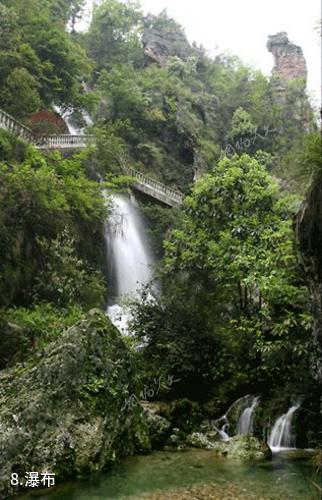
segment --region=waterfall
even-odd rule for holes
[[[268,441],[268,445],[275,451],[285,448],[293,448],[295,445],[295,440],[292,434],[291,430],[292,418],[294,414],[300,406],[300,404],[297,404],[289,408],[288,412],[279,417],[276,421],[270,434]]]
[[[254,397],[249,401],[249,405],[244,409],[240,416],[237,426],[237,434],[252,434],[253,432],[253,426],[254,412],[259,402],[259,398],[258,397]]]
[[[229,424],[224,424],[220,430],[218,430],[219,434],[220,437],[222,441],[226,441],[229,440],[229,433],[228,435]]]
[[[109,272],[111,278],[110,297],[107,312],[114,324],[124,333],[126,333],[129,317],[122,303],[124,298],[134,298],[138,296],[139,289],[150,281],[152,277],[151,264],[152,266],[152,259],[149,253],[146,242],[144,238],[144,229],[140,215],[135,205],[135,199],[123,194],[112,194],[113,210],[109,221],[105,225],[105,237],[107,245]]]
[[[89,115],[84,109],[80,111],[82,117],[85,124],[85,127],[79,127],[79,125],[76,125],[74,119],[73,121],[73,116],[74,110],[64,110],[61,106],[54,105],[53,108],[64,120],[67,125],[70,135],[84,135],[86,131],[86,127],[93,125],[93,121]]]
[[[236,434],[251,434],[253,431],[254,412],[259,403],[259,397],[255,397],[250,395],[246,395],[238,399],[234,402],[232,404],[224,415],[218,419],[214,421],[215,430],[218,430],[222,439],[229,439],[228,431],[231,425],[230,420],[232,420],[233,424],[232,428],[236,428]],[[234,410],[234,415],[229,421],[228,416]]]

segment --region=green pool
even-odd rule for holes
[[[55,500],[104,500],[138,498],[150,498],[159,490],[160,499],[167,494],[166,498],[194,498],[185,493],[180,496],[177,489],[193,487],[198,490],[207,485],[211,485],[218,492],[218,496],[202,496],[198,498],[245,498],[291,500],[319,499],[321,497],[313,482],[321,484],[321,479],[314,476],[309,460],[292,458],[281,454],[275,455],[272,461],[253,464],[242,464],[217,458],[213,451],[201,450],[189,450],[181,452],[155,452],[148,456],[139,456],[127,458],[108,472],[85,482],[74,482],[66,483],[45,494],[39,490],[20,497],[26,500],[33,498]]]

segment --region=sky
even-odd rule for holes
[[[243,62],[261,70],[265,75],[269,75],[273,66],[273,56],[266,50],[267,37],[280,31],[287,31],[290,41],[302,47],[308,68],[308,90],[317,105],[321,100],[321,59],[320,34],[316,27],[321,16],[321,9],[320,0],[139,0],[145,13],[158,14],[162,9],[167,9],[168,14],[183,26],[190,42],[196,41],[199,45],[203,45],[210,55],[220,52],[227,51],[240,57]]]

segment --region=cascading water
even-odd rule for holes
[[[126,298],[135,298],[138,294],[139,289],[150,281],[152,277],[152,272],[151,267],[153,262],[144,238],[144,228],[133,198],[131,200],[126,194],[112,194],[113,210],[113,214],[109,221],[105,226],[105,237],[107,244],[107,261],[110,268],[111,284],[112,291],[107,310],[108,315],[116,326],[124,333],[126,333],[129,317],[126,311],[122,305],[122,301]]]
[[[225,441],[229,440],[229,433],[228,435],[229,424],[224,424],[221,429],[218,430],[219,434],[220,437],[222,441]]]
[[[69,134],[74,135],[84,135],[86,131],[86,127],[92,126],[93,122],[91,118],[88,113],[84,110],[80,111],[85,126],[80,128],[78,124],[77,126],[74,119],[73,121],[73,116],[74,110],[64,110],[61,106],[54,105],[53,107],[56,112],[63,118],[67,125],[69,132]]]
[[[227,416],[234,410],[237,415],[240,415],[236,428],[238,434],[243,434],[252,433],[253,429],[253,422],[254,412],[259,402],[259,398],[254,396],[246,395],[236,400],[229,408],[225,414],[214,422],[214,428],[219,431],[220,437],[225,440],[230,438],[228,434],[230,426],[230,422]],[[236,421],[236,417],[232,420]]]
[[[246,407],[243,411],[239,419],[237,426],[237,434],[252,434],[253,432],[253,428],[254,412],[259,403],[259,398],[257,397],[253,397],[255,398],[250,399],[249,406]]]
[[[109,222],[105,224],[105,238],[107,245],[107,261],[111,278],[111,297],[107,309],[107,314],[120,331],[126,334],[130,317],[122,302],[124,298],[136,298],[139,288],[150,282],[152,275],[151,267],[153,262],[144,238],[144,229],[140,215],[136,208],[134,195],[131,199],[126,194],[114,194],[110,196],[103,189],[103,194],[108,199],[112,198],[113,208],[113,214]],[[73,110],[64,113],[62,107],[54,106],[54,109],[66,120],[70,135],[83,135],[85,128],[76,128],[72,119]],[[93,126],[93,121],[84,109],[81,113],[86,126]]]
[[[288,412],[279,417],[276,421],[271,432],[268,440],[268,444],[273,451],[278,451],[284,449],[294,448],[295,444],[295,439],[292,433],[291,429],[292,419],[294,414],[299,408],[301,404],[297,404],[289,408]]]

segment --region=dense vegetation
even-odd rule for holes
[[[181,380],[164,399],[187,398],[200,404],[211,403],[219,413],[235,398],[246,393],[261,393],[267,400],[282,392],[283,408],[297,396],[305,396],[312,413],[313,427],[317,430],[319,388],[311,373],[311,354],[314,350],[310,294],[294,236],[294,219],[313,174],[316,184],[321,182],[321,142],[302,81],[289,82],[283,101],[276,99],[274,81],[242,63],[238,58],[220,53],[212,60],[201,47],[188,45],[183,29],[164,12],[157,16],[144,16],[137,3],[105,0],[96,8],[88,33],[76,33],[73,27],[84,2],[77,0],[0,0],[0,107],[26,123],[33,112],[56,105],[71,109],[91,111],[98,147],[68,158],[56,153],[45,156],[0,131],[0,369],[25,360],[84,316],[90,308],[104,306],[107,294],[104,258],[103,223],[109,213],[94,174],[106,175],[110,186],[128,185],[128,179],[117,178],[123,161],[187,194],[182,211],[171,210],[142,199],[139,205],[147,222],[152,245],[159,260],[156,272],[162,293],[146,292],[133,307],[132,333],[146,345],[137,355],[143,383],[161,374]],[[174,53],[159,61],[147,57],[146,47],[157,31],[165,38],[169,32],[177,34]]]

